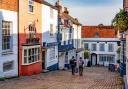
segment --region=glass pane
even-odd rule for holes
[[[27,62],[27,57],[24,57],[24,64],[28,63]]]
[[[27,50],[25,48],[24,52],[24,56],[27,56]]]

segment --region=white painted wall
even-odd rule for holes
[[[17,27],[18,29],[17,24],[18,24],[17,19],[17,12],[10,11],[6,10],[0,9],[0,78],[3,74],[4,77],[8,77],[17,76],[18,74],[18,57],[17,59],[18,55],[17,57],[18,53],[17,54],[18,50],[17,52],[18,44],[17,41],[18,43],[17,37],[18,39],[17,34],[17,30],[18,32]],[[13,28],[12,32],[13,38],[13,42],[12,53],[7,55],[2,55],[2,20],[9,21],[11,21],[13,24]],[[9,71],[5,72],[3,72],[3,63],[8,62],[9,61],[13,61],[14,62],[13,69]]]
[[[101,53],[102,55],[105,54],[105,55],[115,55],[115,62],[114,63],[117,63],[118,58],[117,57],[118,57],[117,50],[118,50],[118,45],[117,42],[114,42],[114,41],[119,41],[119,39],[116,38],[84,38],[82,39],[83,45],[86,43],[88,44],[88,47],[90,49],[90,53],[96,53],[97,54],[97,58],[98,60],[97,60],[99,64],[103,64],[99,62],[99,56]],[[108,51],[108,44],[113,44],[114,45],[114,51],[113,52],[110,52]],[[105,51],[100,51],[100,44],[102,43],[102,44],[105,44]],[[96,51],[92,51],[91,49],[92,49],[92,44],[97,44],[97,50]],[[102,41],[106,41],[106,42],[102,42]],[[113,41],[113,42],[109,42],[109,41]],[[108,63],[105,64],[108,65]],[[99,42],[98,41],[99,41]],[[98,42],[98,43],[97,43]],[[107,43],[106,42],[107,42]]]
[[[73,24],[73,35],[74,43],[74,47],[77,48],[77,38],[79,40],[78,44],[78,48],[81,48],[81,26],[79,25]]]
[[[57,26],[58,22],[58,11],[55,9],[53,9],[53,18],[51,18],[50,13],[50,9],[51,7],[44,4],[42,4],[42,45],[43,43],[43,42],[50,43],[57,42],[57,33],[56,35],[57,31],[57,27],[59,26]],[[45,66],[46,70],[48,66],[49,67],[53,65],[58,63],[58,46],[55,46],[55,58],[56,59],[50,60],[49,56],[50,58],[49,54],[50,56],[50,48],[48,48],[46,52],[45,62]],[[50,36],[50,24],[53,24],[54,36]]]
[[[58,17],[58,11],[54,9],[53,10],[53,18],[50,17],[50,6],[49,6],[42,4],[42,42],[45,42],[49,43],[53,42],[57,42],[56,37],[57,29],[58,19],[57,15]],[[49,34],[50,30],[50,24],[53,24],[54,28],[54,36],[50,36],[50,32]]]
[[[55,50],[56,48],[55,53],[55,59],[51,60],[50,59],[50,49],[51,48],[47,49],[46,54],[46,62],[45,60],[46,64],[45,62],[46,66],[46,70],[48,66],[49,67],[53,65],[58,63],[58,46],[55,46]]]

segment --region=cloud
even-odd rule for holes
[[[75,7],[73,8],[69,7],[70,9],[70,14],[73,16],[78,18],[83,25],[97,25],[101,23],[105,24],[106,25],[110,25],[113,18],[114,18],[115,14],[119,12],[119,11],[122,6],[120,5],[116,5],[118,6],[111,6],[107,7],[109,6],[106,6],[102,7],[104,6],[100,7],[102,6],[96,7],[82,7],[78,6],[80,7]]]
[[[122,8],[123,4],[123,0],[62,0],[64,8],[65,6],[69,8],[70,12],[71,15],[79,19],[82,24],[85,25],[97,25],[101,23],[105,24],[106,25],[110,25],[112,20],[117,12],[119,12],[119,9]],[[47,0],[53,2],[58,1],[56,0]]]

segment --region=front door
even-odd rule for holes
[[[42,51],[42,69],[45,69],[45,51]]]
[[[93,66],[97,65],[97,55],[96,54],[92,54],[91,59],[91,63]]]

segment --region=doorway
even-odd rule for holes
[[[97,54],[93,53],[92,55],[91,53],[91,64],[92,66],[96,66],[97,64]]]
[[[45,69],[45,51],[42,51],[42,69]]]

